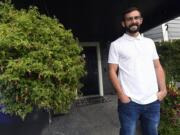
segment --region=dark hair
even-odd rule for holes
[[[127,14],[133,11],[138,11],[140,14],[141,16],[141,11],[136,7],[131,7],[122,12],[122,21],[126,20],[125,19],[126,14]]]

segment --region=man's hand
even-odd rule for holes
[[[167,94],[167,93],[166,89],[165,91],[159,91],[157,94],[158,100],[161,101],[164,99]]]
[[[156,73],[158,85],[159,90],[161,90],[157,93],[157,97],[159,101],[162,101],[167,94],[166,85],[165,80],[165,76],[164,71],[160,63],[159,59],[157,59],[153,61],[154,63],[154,65]]]
[[[129,103],[131,101],[129,97],[123,93],[119,93],[121,94],[118,94],[118,97],[122,103]]]

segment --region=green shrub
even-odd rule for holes
[[[0,110],[6,113],[20,116],[23,120],[26,115],[32,111],[34,107],[41,109],[53,110],[55,113],[66,112],[69,108],[73,101],[77,96],[77,92],[80,85],[79,80],[84,74],[84,61],[80,55],[82,48],[78,44],[77,40],[73,39],[73,33],[69,30],[65,30],[64,26],[55,18],[50,18],[45,15],[41,15],[36,7],[31,7],[27,9],[16,10],[9,2],[1,3],[0,4],[0,104],[4,105],[6,109]]]
[[[167,86],[167,90],[168,92],[167,96],[164,100],[161,105],[161,119],[159,131],[160,131],[160,135],[180,135],[180,88],[179,90],[177,89],[174,81],[170,81]]]
[[[158,44],[157,45],[157,50],[160,57],[161,65],[162,63],[164,70],[165,68],[166,77],[167,89],[168,93],[166,97],[162,103],[161,104],[161,118],[160,125],[159,129],[160,135],[179,135],[180,133],[180,89],[177,89],[176,84],[177,81],[180,81],[180,40],[172,40],[174,41],[166,42],[162,42]]]
[[[176,80],[174,81],[179,81],[180,83],[180,40],[172,40],[174,41],[166,42],[161,42],[161,43],[157,45],[157,50],[160,57],[161,62],[166,72],[166,74],[170,77],[172,77]]]

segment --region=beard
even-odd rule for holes
[[[125,27],[126,31],[127,32],[133,34],[139,32],[140,28],[140,25],[136,24],[131,24],[131,25],[127,27],[128,26]]]

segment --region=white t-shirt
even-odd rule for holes
[[[158,87],[156,75],[153,60],[158,59],[159,59],[154,42],[150,39],[142,36],[140,34],[136,37],[129,36],[128,34],[124,34],[124,35],[113,42],[111,44],[109,52],[108,63],[117,64],[119,65],[119,69],[118,78],[120,81],[122,87],[125,94],[131,98],[131,100],[139,104],[146,104],[154,102],[157,98]]]

